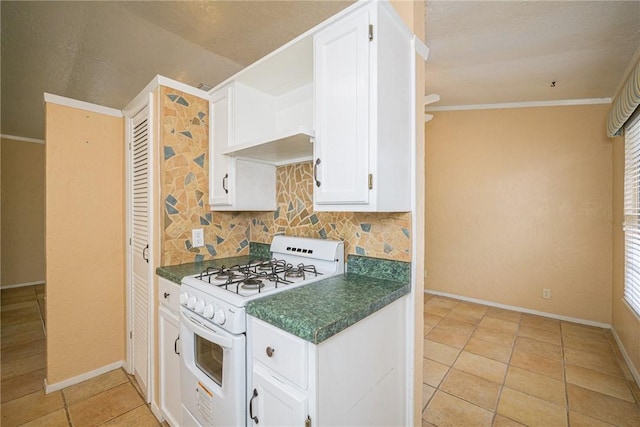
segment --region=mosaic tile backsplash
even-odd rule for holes
[[[276,185],[277,207],[276,212],[257,213],[251,221],[251,242],[268,243],[274,234],[282,234],[303,237],[343,240],[345,244],[345,253],[410,262],[411,258],[411,213],[362,213],[340,212],[313,212],[313,187],[312,162],[277,167]]]
[[[162,157],[161,166],[161,192],[163,212],[162,255],[161,266],[249,254],[249,242],[268,244],[275,233],[303,237],[344,240],[346,255],[351,254],[411,262],[411,213],[371,213],[313,212],[313,182],[311,161],[277,168],[277,210],[273,212],[210,212],[208,205],[208,101],[167,87],[160,87]],[[195,228],[203,228],[205,236],[205,247],[193,248],[190,231]]]
[[[162,158],[161,165],[161,191],[163,214],[162,252],[161,265],[173,265],[222,257],[241,255],[248,255],[250,236],[250,220],[253,216],[247,212],[210,212],[208,205],[208,152],[209,112],[208,101],[167,87],[161,87],[160,91]],[[203,228],[206,246],[194,249],[191,240],[191,231],[195,228]]]

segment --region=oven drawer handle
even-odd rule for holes
[[[269,358],[271,358],[273,355],[275,351],[275,348],[269,347],[266,348],[266,353]]]
[[[193,332],[199,335],[209,341],[220,346],[224,349],[228,349],[232,348],[233,343],[229,333],[221,329],[217,331],[212,328],[218,329],[215,324],[210,327],[204,327],[194,322],[185,312],[184,307],[181,314],[181,321],[188,331]]]
[[[252,398],[251,396],[249,407],[250,417],[257,425],[259,422],[258,417],[253,415],[253,401],[258,395],[257,389],[254,388],[253,391]]]
[[[174,350],[175,354],[180,355],[180,352],[178,350],[178,342],[180,338],[179,335],[174,342]]]

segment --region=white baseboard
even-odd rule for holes
[[[551,318],[565,321],[608,329],[612,329],[610,324],[593,321],[585,319],[577,318],[528,309],[516,306],[507,305],[484,300],[477,299],[443,292],[430,290],[425,289],[425,293],[446,297],[459,300],[481,304],[493,307],[501,308],[509,310]]]
[[[150,407],[151,411],[158,421],[162,422],[165,421],[165,420],[159,407],[155,402],[151,402]]]
[[[629,369],[637,385],[640,387],[640,375],[638,371],[634,365],[623,344],[617,332],[612,325],[611,331],[618,346]]]
[[[0,286],[0,289],[4,290],[5,289],[17,288],[31,286],[36,285],[45,284],[45,281],[36,281],[32,282],[28,282],[15,284],[9,285],[4,285]]]
[[[124,366],[124,361],[119,361],[113,363],[94,370],[68,379],[54,384],[47,384],[46,378],[44,381],[46,394],[57,391],[69,386],[74,385],[98,376],[116,369],[118,369]]]

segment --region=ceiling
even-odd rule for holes
[[[427,1],[426,41],[430,51],[427,67],[427,92],[440,95],[441,101],[433,106],[450,106],[604,98],[613,97],[631,66],[638,61],[640,53],[640,1]]]
[[[351,1],[169,1],[162,2],[112,1],[63,2],[59,1],[28,2],[2,0],[1,5],[1,134],[40,139],[44,137],[43,92],[54,94],[120,109],[138,94],[157,73],[194,86],[203,83],[213,86],[349,5]],[[632,65],[640,56],[640,1],[432,1],[426,0],[426,42],[431,51],[427,65],[427,92],[439,94],[442,100],[434,106],[448,106],[612,97]]]

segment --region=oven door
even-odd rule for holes
[[[197,420],[197,425],[210,427],[227,426],[243,426],[246,422],[245,406],[246,374],[246,338],[244,334],[233,335],[208,320],[182,307],[180,322],[180,335],[182,343],[181,372],[181,387],[184,415],[183,420]]]

